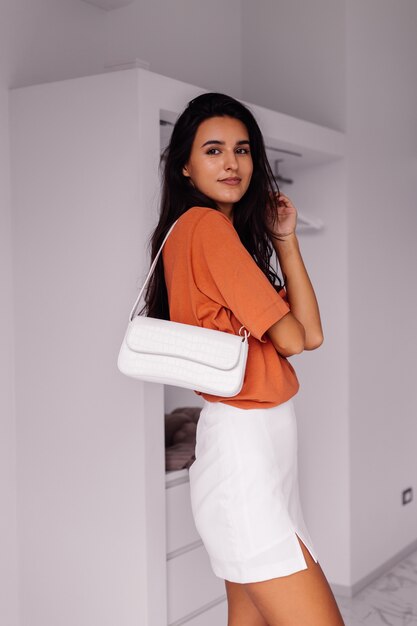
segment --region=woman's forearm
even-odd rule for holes
[[[302,258],[296,233],[290,235],[286,236],[283,241],[274,240],[273,243],[279,262],[285,283],[288,301],[290,306],[291,312],[304,327],[305,331],[305,349],[313,349],[318,347],[323,341],[323,333],[317,299]]]

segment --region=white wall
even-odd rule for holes
[[[10,34],[8,47],[7,80],[9,86],[15,87],[92,74],[102,70],[106,44],[106,27],[107,13],[79,0],[55,0],[51,2],[47,0],[3,0],[2,12]]]
[[[208,89],[228,93],[237,98],[241,97],[242,79],[242,47],[241,0],[211,0],[207,2],[195,2],[195,0],[177,0],[170,2],[163,0],[140,0],[121,10],[111,11],[106,22],[107,43],[106,64],[120,63],[138,57],[149,62],[151,71]]]
[[[1,504],[0,513],[0,595],[0,623],[14,626],[18,625],[17,540],[16,494],[16,447],[14,401],[14,383],[13,368],[14,364],[13,343],[13,309],[12,302],[13,277],[11,255],[11,227],[9,165],[8,92],[4,85],[4,69],[0,63],[0,82],[3,77],[3,84],[0,88],[0,500]],[[2,41],[2,25],[0,21],[0,41]]]
[[[257,2],[242,0],[243,9],[242,58],[243,67],[242,80],[243,97],[247,100],[290,115],[339,130],[345,130],[346,85],[345,80],[346,53],[345,48],[345,0],[261,0]]]
[[[144,420],[153,420],[140,389],[115,370],[120,340],[107,331],[118,326],[121,337],[126,324],[120,305],[132,287],[130,274],[145,243],[144,215],[136,208],[141,205],[137,176],[139,169],[137,83],[128,71],[29,88],[12,90],[11,111],[15,319],[19,334],[15,341],[16,363],[16,388],[19,561],[22,624],[76,626],[148,623],[146,612],[148,594],[146,556],[150,539],[146,531],[145,478]]]
[[[393,3],[388,0],[349,1],[347,15],[347,57],[348,61],[347,120],[349,163],[350,168],[348,189],[349,217],[350,370],[351,465],[352,469],[351,501],[352,539],[352,580],[356,581],[416,540],[417,518],[417,406],[415,388],[417,337],[417,296],[415,286],[415,274],[417,266],[417,91],[416,70],[417,48],[417,4],[411,0]],[[401,505],[401,491],[413,485],[414,501],[405,507]]]
[[[80,2],[69,3],[64,1],[51,3],[46,0],[39,0],[35,3],[25,0],[6,0],[1,4],[0,15],[0,291],[1,297],[0,318],[0,498],[2,505],[0,520],[0,623],[9,626],[20,624],[19,605],[24,605],[26,599],[18,585],[18,522],[22,520],[16,513],[16,506],[21,511],[21,502],[19,495],[23,486],[17,481],[16,455],[20,471],[25,467],[26,459],[21,456],[21,443],[16,435],[18,425],[15,418],[14,377],[14,317],[12,291],[13,287],[11,217],[10,163],[9,152],[9,113],[8,88],[14,84],[52,80],[62,75],[97,69],[96,60],[103,56],[95,38],[95,26],[87,20],[90,15],[97,22],[97,11]]]
[[[224,91],[241,98],[242,75],[241,40],[242,24],[241,0],[212,0],[206,3],[197,3],[193,0],[178,0],[174,3],[163,0],[138,0],[125,7],[111,11],[106,11],[80,0],[56,0],[52,3],[45,0],[8,0],[8,7],[4,10],[11,34],[8,50],[10,57],[7,67],[10,85],[16,87],[99,73],[107,67],[139,58],[148,62],[152,71],[209,89]]]
[[[10,178],[9,147],[9,113],[7,84],[9,53],[8,22],[0,17],[0,504],[0,623],[9,626],[18,626],[17,537],[16,492],[16,445],[14,399],[13,308],[13,279],[12,256]]]

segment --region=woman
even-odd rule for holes
[[[220,93],[206,93],[192,99],[175,124],[170,142],[161,158],[165,161],[159,222],[152,236],[152,261],[173,221],[178,220],[165,245],[146,292],[146,315],[237,333],[243,324],[249,332],[249,352],[242,390],[230,399],[195,391],[204,400],[197,427],[195,460],[190,469],[190,495],[195,524],[205,546],[215,575],[224,579],[228,602],[228,626],[343,626],[343,621],[330,587],[320,567],[302,514],[297,481],[297,429],[293,398],[300,386],[288,356],[320,347],[323,336],[317,300],[302,259],[296,233],[297,211],[290,199],[279,191],[267,160],[261,130],[249,109],[233,98]],[[269,263],[274,249],[286,286]]]

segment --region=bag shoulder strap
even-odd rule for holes
[[[142,294],[153,272],[163,247],[168,237],[175,225],[179,218],[171,225],[171,226],[166,234],[158,251],[153,262],[152,263],[145,281],[133,306],[129,316],[129,323],[133,320],[134,314],[137,307],[141,299]],[[241,335],[242,328],[244,328],[244,341],[248,341],[247,340],[251,333],[242,325],[239,330],[238,334]]]
[[[165,243],[168,237],[175,225],[179,218],[171,225],[171,226],[166,234],[162,243],[152,263],[149,271],[145,281],[133,306],[129,316],[129,323],[133,319],[135,311],[141,299],[142,294],[154,270],[160,254]]]

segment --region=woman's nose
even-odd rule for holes
[[[225,158],[225,169],[231,168],[233,169],[237,169],[237,163],[236,154],[233,152],[229,153],[226,153]]]

